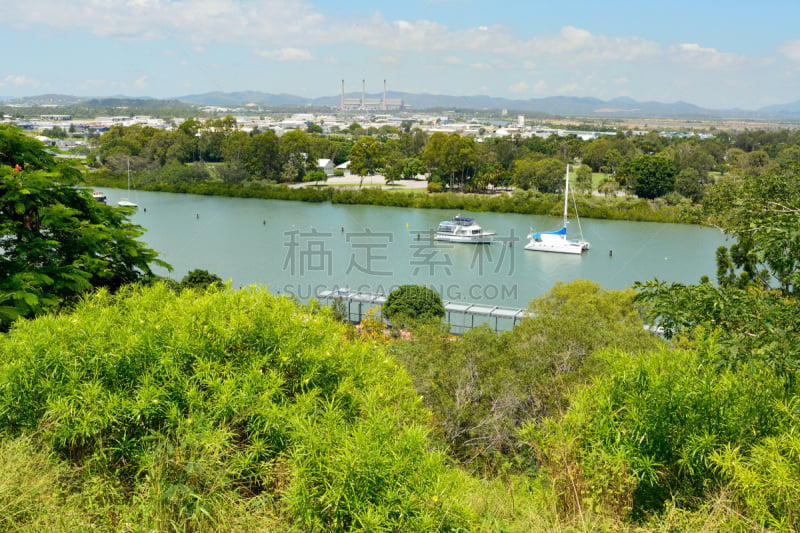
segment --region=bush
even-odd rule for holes
[[[735,372],[726,372],[706,363],[700,351],[664,350],[634,355],[611,349],[601,354],[606,371],[595,382],[578,393],[569,411],[563,419],[553,418],[540,430],[530,425],[522,433],[537,451],[539,459],[554,480],[562,480],[563,487],[576,486],[578,491],[563,491],[561,506],[567,512],[578,507],[597,506],[624,519],[630,516],[640,518],[651,512],[660,512],[669,501],[683,509],[694,509],[703,498],[725,488],[727,477],[716,463],[732,464],[728,461],[717,459],[724,450],[735,449],[746,455],[763,439],[775,434],[781,414],[773,407],[787,392],[783,381],[754,367]],[[718,350],[712,341],[700,350]],[[613,508],[619,502],[629,502],[622,508]]]
[[[419,285],[402,285],[390,293],[382,309],[385,317],[399,325],[409,320],[416,321],[438,321],[445,316],[445,310],[440,296],[432,289]]]
[[[469,519],[453,490],[453,476],[421,427],[426,415],[405,374],[378,344],[353,339],[348,326],[335,322],[328,308],[301,309],[289,300],[258,290],[196,292],[190,288],[177,293],[160,284],[149,288],[126,287],[113,297],[102,291],[87,297],[73,313],[20,322],[0,341],[0,444],[30,434],[32,446],[44,451],[32,458],[51,457],[69,493],[82,495],[69,506],[70,517],[100,513],[108,530],[130,522],[148,530],[275,530],[277,521],[307,531],[468,529]],[[0,496],[0,505],[12,504],[20,516],[11,529],[27,529],[43,505]]]

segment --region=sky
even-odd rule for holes
[[[389,91],[467,96],[482,95],[519,99],[565,96],[608,98],[628,97],[641,101],[686,102],[713,109],[753,109],[800,100],[800,0],[387,0],[0,0],[0,97],[19,97],[53,93],[80,96],[119,96],[167,98],[217,91],[256,91],[314,97],[339,95],[343,79],[346,91],[360,93],[363,79],[368,93],[382,93],[384,79]]]

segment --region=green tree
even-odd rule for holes
[[[72,169],[59,169],[48,163],[42,147],[14,140],[14,136],[23,136],[18,131],[0,127],[0,146],[22,146],[31,151],[6,154],[8,161],[31,160],[21,172],[9,166],[0,166],[0,247],[3,251],[0,261],[0,299],[7,312],[1,323],[5,328],[13,316],[32,316],[74,301],[77,297],[95,287],[107,287],[113,290],[124,284],[139,281],[152,275],[151,264],[170,268],[167,264],[157,259],[157,254],[136,240],[144,233],[141,228],[129,222],[130,210],[113,207],[97,202],[87,190],[75,187],[72,180],[79,178]]]
[[[209,287],[223,287],[223,280],[218,276],[203,269],[195,269],[188,272],[186,276],[184,276],[179,284],[180,288],[205,289]]]
[[[628,180],[633,183],[633,188],[638,197],[651,199],[663,196],[674,190],[675,170],[673,164],[669,159],[649,155],[645,155],[639,158],[625,162],[622,166],[621,171]]]
[[[379,140],[370,136],[365,136],[359,138],[350,151],[351,162],[349,167],[352,173],[361,177],[360,187],[363,182],[363,177],[367,175],[371,175],[384,165],[384,157],[383,148]]]
[[[390,293],[383,307],[383,314],[387,319],[401,324],[408,320],[417,321],[438,321],[445,316],[445,310],[440,296],[432,289],[419,285],[402,285]]]
[[[576,187],[577,189],[589,192],[593,190],[592,173],[591,169],[588,165],[582,164],[577,168],[576,173]]]
[[[261,179],[277,180],[280,175],[281,165],[281,158],[279,144],[279,139],[275,133],[271,130],[267,130],[252,137],[244,160],[245,166],[250,174]]]

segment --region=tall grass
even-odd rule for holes
[[[27,438],[60,475],[51,481],[63,493],[81,496],[62,501],[79,520],[91,521],[94,512],[104,524],[137,524],[145,529],[193,531],[248,529],[255,518],[276,528],[308,530],[390,529],[407,531],[456,530],[469,524],[469,515],[458,500],[444,458],[433,450],[424,427],[425,413],[404,372],[376,345],[351,338],[348,327],[335,322],[327,309],[309,310],[260,290],[184,292],[179,296],[160,284],[152,288],[128,288],[113,296],[101,291],[86,298],[73,313],[18,323],[0,342],[0,435],[4,444]],[[33,526],[36,513],[20,510],[10,520],[14,528]],[[36,489],[26,478],[10,484],[22,493]],[[103,495],[99,502],[89,495]]]

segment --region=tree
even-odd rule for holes
[[[577,168],[576,173],[576,188],[582,190],[589,192],[593,189],[592,177],[592,173],[591,169],[588,165],[582,164]]]
[[[351,162],[349,167],[352,173],[361,177],[361,182],[363,182],[363,177],[374,173],[384,165],[383,152],[381,142],[370,136],[365,136],[358,139],[350,151]]]
[[[311,164],[310,151],[310,141],[306,133],[300,130],[293,130],[284,134],[280,139],[280,152],[283,163],[283,181],[300,181],[308,170]]]
[[[205,289],[209,287],[223,287],[223,280],[218,276],[203,269],[195,269],[187,273],[181,281],[179,285],[182,288]]]
[[[271,130],[267,130],[252,137],[245,158],[245,166],[252,176],[265,179],[277,180],[280,173],[281,165],[279,143],[279,139],[275,133]]]
[[[94,200],[89,191],[74,186],[74,181],[81,178],[74,169],[60,168],[49,162],[40,142],[37,146],[14,137],[23,137],[16,129],[0,128],[0,150],[8,161],[25,161],[24,170],[15,170],[10,166],[0,165],[0,250],[0,303],[5,309],[0,325],[7,327],[12,319],[19,316],[27,317],[58,308],[77,299],[80,295],[96,287],[105,287],[114,290],[125,284],[152,277],[151,265],[170,266],[157,258],[157,253],[135,240],[143,234],[141,227],[129,223],[131,211],[105,205]],[[21,151],[7,153],[8,147],[24,147]]]
[[[408,320],[423,321],[438,321],[445,316],[445,310],[440,296],[432,289],[419,285],[402,285],[390,293],[383,307],[383,314],[389,320],[402,323]]]
[[[626,162],[622,165],[621,172],[632,181],[635,193],[640,197],[650,199],[660,197],[674,190],[675,169],[672,162],[665,158],[645,155],[639,158]]]
[[[548,158],[534,163],[534,185],[539,192],[548,193],[554,193],[563,189],[564,177],[564,163],[558,159],[552,158]]]
[[[698,171],[693,168],[685,168],[677,175],[675,183],[675,190],[683,196],[690,199],[694,202],[698,202],[702,199],[704,190],[704,184]]]

